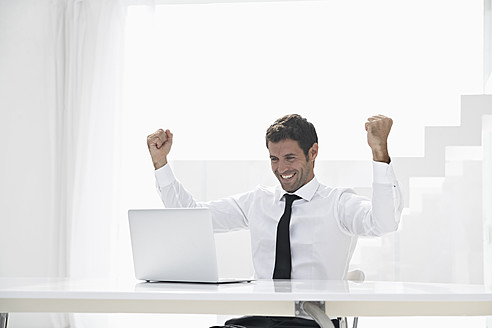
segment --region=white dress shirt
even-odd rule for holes
[[[357,242],[357,236],[378,236],[397,230],[402,210],[401,194],[391,164],[373,162],[373,194],[372,201],[356,194],[353,190],[345,188],[333,188],[320,184],[316,177],[295,192],[301,199],[293,201],[290,231],[292,262],[292,279],[343,279],[348,269],[349,263]],[[250,229],[253,262],[256,279],[271,279],[273,274],[275,259],[277,225],[283,213],[285,205],[284,196],[285,192],[280,185],[273,187],[258,186],[253,191],[209,202],[196,202],[190,194],[175,177],[169,164],[155,171],[157,187],[165,207],[171,208],[194,207],[205,207],[211,210],[215,232],[223,232],[242,229]]]

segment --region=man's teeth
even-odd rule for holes
[[[291,177],[295,174],[290,174],[292,175],[282,175],[280,176],[284,179],[288,179],[293,178]]]

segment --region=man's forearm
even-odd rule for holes
[[[157,189],[164,206],[169,208],[196,207],[196,203],[193,197],[180,183],[174,176],[174,174],[169,166],[166,165],[156,170],[155,169],[156,185]]]
[[[401,191],[393,170],[392,165],[386,164],[376,161],[373,164],[373,186],[372,209],[372,213],[378,234],[382,234],[395,231],[398,227],[403,207],[402,200]]]

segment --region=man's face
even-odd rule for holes
[[[294,192],[314,178],[313,168],[314,166],[314,160],[317,156],[318,146],[315,142],[308,153],[308,159],[296,140],[286,139],[275,143],[271,142],[268,142],[268,147],[270,154],[271,166],[273,172],[281,184],[284,190],[288,192]]]

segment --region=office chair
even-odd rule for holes
[[[301,302],[301,308],[315,320],[321,328],[335,328],[331,320],[321,308],[313,302]],[[365,275],[363,271],[359,270],[355,270],[347,273],[345,280],[357,282],[363,282],[365,279]],[[347,328],[348,321],[346,317],[340,319],[341,328]],[[353,328],[357,328],[358,324],[358,317],[354,317]]]

